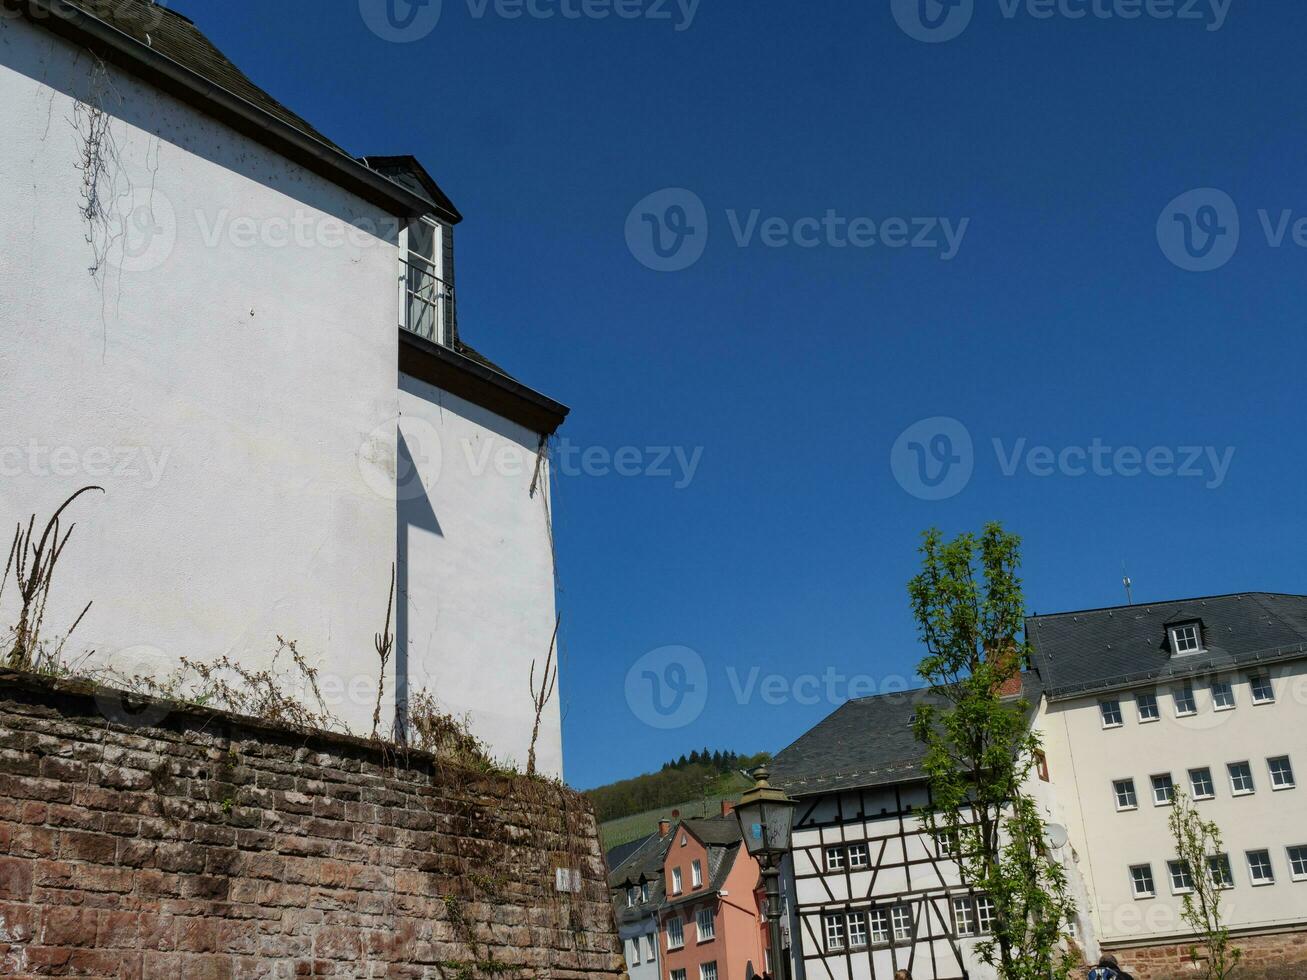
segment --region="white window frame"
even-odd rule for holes
[[[650,899],[650,885],[648,881],[641,882],[641,903],[647,903]]]
[[[1273,791],[1282,791],[1296,788],[1296,779],[1290,757],[1286,755],[1267,758],[1267,765]],[[1282,776],[1288,776],[1286,781],[1279,781],[1277,777]],[[1277,769],[1279,763],[1284,765]]]
[[[891,929],[895,944],[911,941],[915,932],[915,924],[911,906],[904,904],[898,904],[891,907]],[[906,927],[903,925],[906,918]]]
[[[1192,870],[1181,859],[1167,861],[1167,867],[1169,884],[1173,895],[1182,895],[1191,893],[1195,890]]]
[[[1249,682],[1252,704],[1257,705],[1269,705],[1277,702],[1271,675],[1267,673],[1254,673],[1249,675]]]
[[[844,846],[827,846],[825,850],[826,864],[827,871],[839,871],[844,869],[846,864],[846,854]]]
[[[635,906],[638,893],[638,888],[634,885],[627,888],[627,907],[630,908]]]
[[[1246,852],[1246,856],[1251,884],[1256,887],[1268,886],[1275,884],[1275,876],[1269,850],[1265,849],[1254,849]],[[1266,873],[1265,877],[1258,877],[1256,870],[1264,864],[1259,858],[1265,858],[1264,865]]]
[[[1214,711],[1228,711],[1233,710],[1238,706],[1234,686],[1231,682],[1216,680],[1211,683],[1211,689]],[[1228,698],[1228,703],[1222,703]]]
[[[886,907],[873,908],[868,914],[869,932],[869,939],[873,946],[885,946],[891,943],[891,925],[889,911]]]
[[[668,950],[673,951],[683,949],[685,945],[684,928],[684,920],[678,915],[667,919],[667,932]]]
[[[700,966],[700,980],[719,980],[718,974],[717,961],[711,961]]]
[[[1197,767],[1189,770],[1189,777],[1191,793],[1194,800],[1207,800],[1214,799],[1216,795],[1214,778],[1210,767]],[[1195,778],[1195,774],[1203,774],[1208,790],[1200,794],[1198,786],[1198,782]]]
[[[976,920],[976,910],[970,897],[953,898],[953,906],[956,935],[960,938],[970,938],[978,935],[978,926]]]
[[[979,935],[991,935],[996,917],[996,907],[992,899],[986,895],[977,895],[975,899],[975,904],[977,920],[977,927]]]
[[[682,870],[679,866],[672,869],[672,895],[680,895],[683,891],[683,875]]]
[[[1185,656],[1202,652],[1201,632],[1199,623],[1188,623],[1171,627],[1169,631],[1174,656]]]
[[[1153,805],[1157,807],[1170,806],[1174,805],[1175,789],[1173,776],[1169,773],[1159,773],[1151,776],[1150,781],[1153,799]],[[1165,790],[1164,794],[1159,795],[1159,790]]]
[[[845,950],[845,916],[838,914],[829,914],[824,917],[826,948],[828,952],[839,952]]]
[[[1192,684],[1187,682],[1172,691],[1176,717],[1190,717],[1197,714],[1197,706],[1196,695]]]
[[[691,866],[692,888],[696,889],[702,887],[704,882],[703,877],[702,863],[700,859],[693,859]]]
[[[1234,885],[1232,866],[1228,854],[1223,853],[1211,855],[1207,858],[1207,869],[1211,882],[1217,889],[1224,890],[1232,889]]]
[[[869,944],[869,934],[866,913],[860,912],[848,914],[846,935],[847,939],[847,949],[856,950],[866,949]]]
[[[698,942],[706,942],[715,939],[715,911],[710,907],[698,909],[695,916],[696,928],[696,935]],[[706,920],[708,929],[703,928]]]
[[[1307,844],[1302,845],[1290,845],[1286,849],[1292,881],[1307,881]]]
[[[687,980],[687,969],[683,968],[680,968],[671,970],[671,976],[672,980]]]
[[[1138,899],[1152,898],[1156,896],[1156,887],[1151,864],[1131,865],[1129,869],[1133,898]],[[1140,887],[1145,885],[1146,879],[1146,887]]]
[[[1138,809],[1137,794],[1133,778],[1113,780],[1113,793],[1117,812],[1128,812]],[[1123,803],[1123,797],[1128,798]]]
[[[1146,692],[1136,695],[1136,705],[1139,724],[1147,724],[1160,721],[1161,717],[1158,699],[1155,693]]]
[[[657,949],[656,934],[652,933],[645,934],[645,962],[652,962],[656,959],[657,953]]]
[[[1103,729],[1113,729],[1123,727],[1123,716],[1119,699],[1106,699],[1099,702],[1101,724]]]
[[[868,868],[870,864],[869,855],[869,849],[867,844],[854,844],[849,846],[847,853],[848,863],[849,870],[864,870]]]
[[[1229,776],[1232,796],[1247,796],[1254,795],[1256,791],[1255,782],[1249,761],[1241,761],[1227,765]],[[1246,776],[1247,788],[1240,788],[1239,783],[1236,779],[1236,772],[1241,776]]]

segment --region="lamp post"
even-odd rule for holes
[[[781,861],[790,852],[795,804],[782,790],[771,787],[768,782],[769,772],[764,766],[754,771],[755,787],[745,794],[735,809],[747,853],[758,861],[761,867],[767,901],[767,914],[773,963],[777,980],[789,980],[789,966],[780,941],[780,921],[782,914],[779,884]]]

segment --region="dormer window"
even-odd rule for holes
[[[443,278],[442,251],[444,228],[433,220],[423,218],[412,222],[407,231],[407,254],[403,261],[405,289],[404,327],[412,333],[444,346],[451,345],[454,305],[452,286]]]
[[[1190,622],[1171,626],[1169,630],[1171,647],[1173,656],[1182,656],[1200,652],[1202,648],[1201,639],[1201,622]]]

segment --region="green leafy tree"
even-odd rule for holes
[[[1203,819],[1187,795],[1178,788],[1174,791],[1174,802],[1169,822],[1179,861],[1183,863],[1192,881],[1192,890],[1183,895],[1182,916],[1191,928],[1206,939],[1206,958],[1197,947],[1191,948],[1191,958],[1197,968],[1204,969],[1207,980],[1224,980],[1232,976],[1242,957],[1242,950],[1233,945],[1222,911],[1222,891],[1233,884],[1228,858],[1223,851],[1222,834],[1217,824]]]
[[[926,532],[922,547],[922,571],[908,584],[911,603],[927,652],[917,668],[933,695],[917,708],[914,733],[926,747],[924,766],[933,796],[923,821],[959,865],[966,886],[994,902],[994,931],[977,944],[978,955],[1005,980],[1063,980],[1076,965],[1065,933],[1075,913],[1063,866],[1049,854],[1042,815],[1028,789],[1041,747],[1029,723],[1031,705],[1019,695],[1021,672],[1029,657],[1023,634],[1024,602],[1019,576],[1019,538],[990,523],[978,538],[968,532],[946,543],[937,529]]]

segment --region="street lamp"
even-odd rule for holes
[[[790,852],[794,813],[797,803],[780,790],[768,784],[769,771],[763,766],[752,773],[757,785],[745,794],[735,809],[747,853],[761,865],[767,902],[770,942],[777,980],[789,980],[788,964],[780,940],[780,921],[782,914],[779,886],[780,867],[784,856]]]

